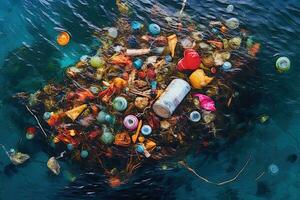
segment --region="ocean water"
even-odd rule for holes
[[[103,175],[89,173],[67,162],[62,162],[62,175],[57,177],[50,174],[46,166],[49,150],[39,141],[31,142],[24,140],[24,128],[35,122],[26,111],[12,101],[11,96],[20,91],[35,91],[48,82],[58,80],[61,76],[63,68],[73,63],[83,55],[95,53],[98,44],[92,34],[97,28],[112,25],[120,16],[113,0],[0,0],[0,143],[7,147],[22,150],[30,154],[32,159],[20,167],[12,167],[4,152],[0,150],[0,199],[6,200],[99,199],[223,199],[227,200],[240,199],[248,200],[271,199],[287,199],[296,200],[300,198],[299,160],[300,114],[300,75],[299,63],[300,39],[300,0],[276,0],[272,1],[256,0],[187,0],[185,13],[200,24],[207,25],[210,20],[223,20],[234,16],[240,20],[241,26],[249,31],[262,46],[258,59],[253,64],[253,71],[250,76],[240,78],[238,88],[242,98],[235,112],[239,114],[236,125],[231,131],[236,131],[242,136],[228,144],[218,152],[212,155],[201,153],[187,155],[186,159],[190,166],[203,176],[215,181],[222,181],[233,177],[242,167],[247,159],[251,156],[249,164],[236,181],[223,186],[216,186],[205,183],[185,169],[176,167],[174,163],[167,163],[170,170],[163,170],[160,165],[148,166],[138,171],[128,184],[113,189],[106,185]],[[130,0],[131,18],[151,21],[151,9],[154,4],[162,9],[162,17],[171,16],[180,10],[182,1],[168,0]],[[279,56],[288,56],[292,62],[292,69],[287,74],[278,74],[274,67],[276,60]],[[55,44],[56,35],[61,30],[68,30],[72,35],[72,42],[66,47],[60,47]],[[268,174],[268,166],[273,163],[280,167],[277,175]],[[270,115],[270,120],[262,125],[256,118],[262,114]],[[235,8],[233,13],[226,13],[226,8],[231,3]],[[256,180],[264,171],[265,175]]]

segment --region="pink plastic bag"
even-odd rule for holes
[[[209,97],[205,95],[201,94],[195,94],[192,96],[200,98],[199,99],[200,104],[201,108],[202,108],[208,111],[216,111],[216,109],[214,101]]]

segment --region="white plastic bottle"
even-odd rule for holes
[[[185,97],[190,91],[191,89],[191,85],[190,87],[189,83],[184,80],[180,79],[174,79],[168,86],[164,92],[159,98],[153,105],[153,109],[155,113],[159,116],[163,118],[167,118],[171,117],[171,116],[175,110]]]

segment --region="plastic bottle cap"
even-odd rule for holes
[[[28,132],[26,134],[26,139],[30,140],[34,138],[35,136],[36,135]]]
[[[113,105],[114,109],[118,111],[122,111],[126,110],[128,104],[126,99],[123,97],[116,97],[113,101]]]
[[[136,21],[132,21],[131,24],[131,26],[132,30],[136,31],[142,29],[143,28],[143,24],[140,22]]]
[[[139,145],[136,146],[136,151],[140,153],[144,153],[145,149],[144,146],[139,144]]]
[[[223,67],[222,65],[222,69],[225,71],[228,70],[232,68],[232,64],[229,62],[224,62]]]
[[[67,144],[67,149],[71,151],[71,150],[75,149],[74,148],[73,144],[69,144],[71,143]]]
[[[45,112],[43,116],[43,118],[46,122],[49,118],[50,120],[50,118],[52,114],[51,112]]]
[[[201,115],[198,111],[194,111],[190,113],[190,120],[193,122],[199,122],[201,119]]]
[[[281,57],[279,58],[278,58],[276,62],[276,66],[277,70],[281,73],[289,71],[291,63],[289,59],[290,58],[285,57]]]
[[[136,59],[133,63],[134,67],[139,70],[139,68],[140,70],[143,65],[143,60],[138,58],[139,59]]]
[[[87,150],[82,150],[80,155],[81,155],[82,158],[87,158],[89,154]]]
[[[150,24],[148,28],[150,33],[153,35],[157,35],[160,34],[161,29],[159,25],[152,23],[154,24]]]
[[[152,129],[151,126],[147,125],[143,125],[141,129],[141,133],[146,136],[150,135],[152,133]]]
[[[70,39],[70,34],[67,32],[64,31],[60,33],[57,37],[57,43],[61,46],[65,46],[69,43]]]
[[[124,126],[128,129],[132,131],[136,129],[138,125],[138,120],[136,116],[132,115],[129,115],[125,117],[123,121]]]
[[[273,164],[271,164],[268,168],[269,172],[273,175],[276,175],[279,171],[279,167],[277,165]]]

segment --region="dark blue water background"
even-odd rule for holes
[[[47,82],[61,77],[60,69],[73,63],[83,55],[94,53],[98,44],[92,33],[100,27],[112,25],[120,15],[113,0],[0,0],[0,64],[1,68],[0,81],[0,142],[10,148],[22,149],[31,154],[32,159],[23,166],[16,168],[8,168],[9,160],[0,150],[0,199],[6,200],[33,199],[117,199],[233,199],[299,199],[300,193],[299,168],[299,159],[292,163],[286,160],[290,154],[299,154],[300,118],[300,71],[299,67],[300,37],[300,2],[296,0],[275,0],[271,1],[259,0],[188,0],[185,13],[199,24],[207,26],[210,20],[223,20],[233,16],[240,19],[242,27],[248,30],[262,45],[262,51],[253,67],[257,69],[252,78],[243,80],[243,88],[253,94],[244,101],[249,101],[249,108],[245,102],[240,110],[241,114],[245,113],[244,118],[258,116],[265,113],[271,117],[268,123],[262,125],[251,118],[250,128],[246,129],[243,137],[223,150],[218,155],[207,157],[200,153],[196,156],[187,156],[187,160],[192,167],[202,175],[216,181],[232,177],[241,167],[251,153],[252,158],[248,167],[238,180],[226,186],[215,186],[202,182],[184,169],[162,170],[160,166],[150,166],[146,170],[141,169],[128,184],[116,189],[109,188],[101,175],[88,174],[67,163],[61,163],[63,171],[61,176],[55,177],[49,173],[45,163],[48,159],[47,149],[37,142],[24,141],[24,127],[34,122],[24,110],[11,103],[10,96],[18,91],[35,91]],[[173,16],[181,9],[181,1],[167,0],[132,0],[128,2],[132,10],[132,19],[151,20],[151,9],[154,4],[163,10],[161,20],[168,16]],[[292,69],[286,74],[278,74],[274,69],[275,60],[281,55],[288,56],[292,62]],[[68,30],[72,35],[72,41],[69,46],[63,48],[56,45],[55,40],[57,33],[61,30]],[[275,177],[267,173],[258,181],[254,180],[272,163],[278,165],[280,171]],[[235,6],[234,13],[229,14],[224,11],[229,3]],[[70,182],[70,174],[77,179]]]

